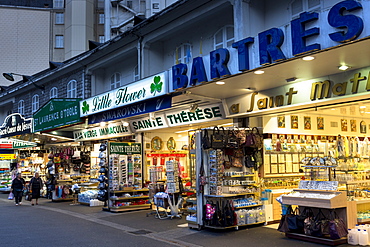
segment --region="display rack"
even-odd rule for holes
[[[132,210],[143,209],[150,209],[151,205],[150,201],[149,200],[149,189],[138,189],[136,190],[132,188],[128,188],[123,190],[110,191],[111,195],[109,199],[109,210],[112,212],[119,212]]]

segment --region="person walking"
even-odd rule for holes
[[[23,189],[25,185],[25,181],[22,177],[21,173],[17,173],[16,178],[13,179],[11,187],[11,191],[14,195],[15,201],[15,205],[17,206],[22,204]]]
[[[40,177],[38,172],[36,172],[34,177],[31,180],[29,184],[29,188],[32,195],[31,200],[31,205],[34,206],[34,204],[33,200],[35,199],[36,203],[37,206],[38,204],[38,200],[40,197],[40,191],[43,187],[43,182],[41,178]]]

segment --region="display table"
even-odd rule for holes
[[[334,209],[339,217],[342,218],[348,228],[353,228],[357,223],[357,215],[356,202],[346,200],[346,192],[338,191],[310,190],[302,189],[294,189],[293,192],[297,192],[296,195],[294,193],[290,195],[283,195],[282,200],[283,204],[290,205],[296,205],[301,208],[310,207],[315,211],[320,209],[324,211]],[[330,245],[337,245],[342,244],[347,242],[346,238],[334,240],[326,238],[308,236],[304,234],[292,233],[286,233],[287,237],[323,244]]]

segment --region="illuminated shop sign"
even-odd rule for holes
[[[29,133],[31,133],[33,129],[33,118],[23,118],[23,116],[18,113],[14,113],[14,114],[9,115],[6,117],[2,126],[0,126],[0,137],[9,137],[17,135],[21,135]]]
[[[132,133],[131,132],[128,126],[124,126],[120,121],[119,123],[111,124],[107,125],[103,127],[99,127],[86,129],[75,131],[73,133],[75,141],[84,141],[91,140],[106,139],[113,138],[121,136],[129,135]]]
[[[34,130],[35,132],[47,130],[73,124],[80,123],[81,121],[79,109],[79,105],[80,99],[52,99],[47,103],[34,114]]]
[[[302,106],[308,107],[314,105],[326,104],[331,101],[349,99],[356,97],[359,98],[367,98],[370,90],[370,68],[346,73],[345,75],[342,73],[314,79],[312,80],[299,82],[272,89],[266,90],[245,95],[232,97],[225,100],[227,107],[226,111],[228,117],[235,117],[235,116],[261,112],[287,107]]]
[[[139,131],[150,130],[169,127],[198,123],[211,121],[225,119],[225,114],[221,105],[215,104],[217,105],[210,105],[198,107],[196,110],[191,112],[189,109],[184,110],[170,111],[163,114],[155,114],[154,118],[149,118],[149,117],[137,119],[130,121],[130,126],[133,132]]]
[[[171,107],[172,100],[172,96],[168,95],[158,97],[140,102],[122,107],[113,109],[89,116],[88,123],[91,124],[110,121],[125,118],[143,114],[157,111],[169,108]]]
[[[164,95],[168,93],[166,73],[165,72],[147,78],[124,86],[108,92],[101,94],[95,96],[81,101],[80,104],[80,109],[81,117],[94,114],[105,111],[120,107],[139,102],[145,100]]]
[[[370,28],[364,28],[365,14],[370,13],[370,2],[364,1],[361,2],[350,0],[340,2],[328,9],[326,9],[319,13],[313,12],[302,12],[299,17],[291,21],[289,25],[279,28],[275,27],[259,33],[256,37],[248,37],[232,44],[232,49],[221,48],[213,51],[207,56],[193,58],[192,62],[189,67],[182,63],[172,66],[171,81],[171,91],[194,86],[199,84],[260,67],[260,66],[284,60],[307,53],[312,51],[324,49],[338,45],[361,38],[367,37],[370,33]]]

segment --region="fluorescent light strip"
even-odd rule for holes
[[[60,136],[56,135],[46,134],[47,133],[42,133],[42,135],[49,136],[50,137],[62,139],[66,140],[70,140],[74,141],[74,139]]]

